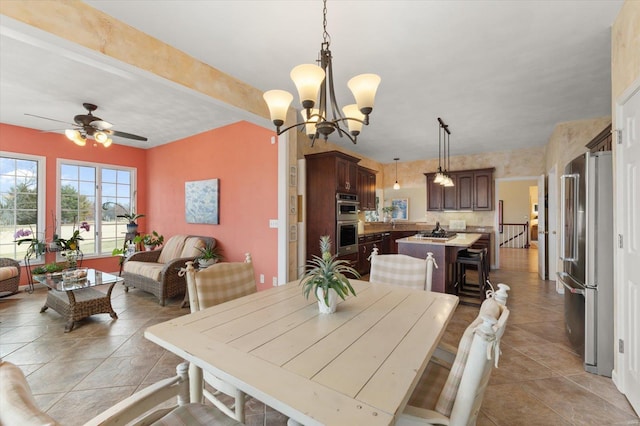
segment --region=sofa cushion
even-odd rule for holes
[[[190,258],[199,256],[202,253],[197,249],[206,247],[206,244],[204,240],[198,237],[189,237],[185,240],[184,247],[180,256],[180,258]]]
[[[185,241],[188,237],[185,235],[175,235],[170,238],[164,245],[158,259],[158,263],[167,263],[175,259],[180,258],[183,250]]]
[[[123,268],[124,272],[143,276],[159,282],[160,281],[161,273],[165,265],[159,263],[138,261],[129,261],[124,263]]]
[[[0,281],[12,278],[17,277],[19,272],[18,268],[11,266],[8,266],[4,267],[0,267]]]

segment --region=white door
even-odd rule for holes
[[[546,215],[545,208],[546,204],[545,195],[546,194],[545,187],[545,176],[543,173],[538,179],[538,254],[538,272],[541,279],[546,280],[547,279],[546,258],[546,243],[547,239],[546,232],[547,227],[546,224]]]
[[[617,165],[616,176],[618,184],[617,196],[618,200],[617,232],[622,240],[622,248],[618,245],[618,271],[617,288],[618,303],[621,313],[618,326],[620,330],[618,338],[623,340],[624,352],[618,359],[625,394],[636,412],[640,412],[640,213],[640,90],[636,90],[635,94],[624,103],[621,109],[622,115],[618,114],[618,127],[622,132],[622,143],[616,146]]]

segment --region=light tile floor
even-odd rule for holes
[[[114,308],[120,317],[115,321],[105,314],[97,315],[78,323],[71,333],[63,333],[65,321],[55,311],[39,312],[46,296],[46,290],[40,288],[33,294],[22,293],[0,300],[0,356],[20,366],[26,375],[39,406],[64,425],[80,425],[120,400],[151,383],[174,374],[175,366],[182,360],[144,339],[142,332],[146,327],[188,313],[188,309],[180,309],[181,298],[172,299],[166,307],[161,307],[151,295],[135,290],[125,293],[122,286],[116,286],[112,296]],[[508,304],[512,313],[503,341],[499,368],[493,371],[478,421],[478,425],[589,425],[640,424],[640,420],[623,396],[618,392],[610,379],[584,372],[579,356],[572,351],[564,335],[563,322],[563,297],[555,292],[553,282],[539,280],[536,273],[527,272],[527,261],[509,262],[510,252],[501,253],[505,268],[491,273],[493,283],[504,282],[512,287]],[[248,425],[286,425],[285,417],[254,399],[248,399],[246,409]],[[460,305],[442,340],[455,345],[467,324],[477,315],[477,308]],[[512,253],[511,258],[533,258],[532,253]]]

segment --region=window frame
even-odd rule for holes
[[[46,229],[46,162],[47,158],[45,156],[4,151],[0,151],[0,157],[12,158],[18,160],[37,161],[37,186],[38,190],[37,205],[37,229],[40,230],[45,237]],[[41,265],[45,263],[45,259],[44,256],[39,256],[30,260],[30,265]],[[20,259],[15,259],[15,247],[14,249],[14,256],[12,258],[19,262],[23,266],[25,265],[24,258]],[[17,246],[16,242],[13,247]]]
[[[88,254],[83,253],[83,259],[94,259],[108,257],[112,256],[111,252],[107,252],[103,251],[102,230],[102,215],[101,213],[103,201],[102,184],[102,169],[108,169],[118,171],[126,171],[131,174],[130,185],[130,200],[131,210],[135,211],[137,204],[137,168],[127,166],[78,160],[57,158],[56,191],[56,217],[61,219],[62,215],[61,185],[62,171],[62,166],[67,165],[85,167],[90,167],[95,169],[96,184],[95,199],[95,209],[94,213],[95,221],[93,229],[89,231],[94,233],[96,252]],[[61,262],[65,259],[59,251],[56,255],[56,261]],[[59,219],[55,232],[60,234],[62,222]]]

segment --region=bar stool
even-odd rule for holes
[[[457,289],[457,293],[461,298],[461,303],[471,304],[479,306],[486,296],[485,292],[486,288],[486,283],[489,278],[488,275],[487,248],[482,249],[470,249],[462,250],[458,253],[455,264],[455,285]],[[477,270],[477,283],[467,283],[467,267],[472,266]]]

